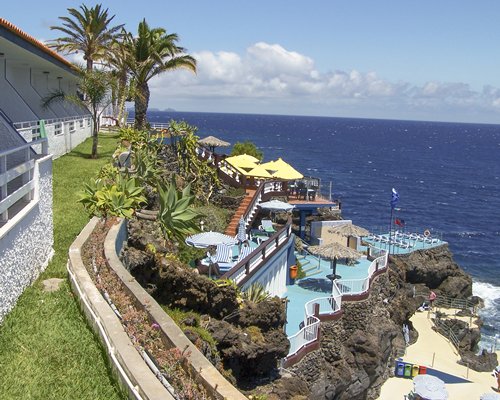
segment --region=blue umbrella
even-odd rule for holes
[[[241,216],[238,227],[238,231],[236,239],[237,239],[239,243],[242,243],[246,241],[247,240],[246,229],[246,224],[243,218],[243,216]]]
[[[185,241],[187,245],[189,245],[198,248],[205,248],[211,245],[217,245],[222,244],[233,245],[237,243],[237,240],[233,237],[217,232],[210,231],[208,232],[203,232],[187,237]]]

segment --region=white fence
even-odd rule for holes
[[[25,121],[13,123],[14,127],[18,130],[19,134],[28,142],[39,139],[48,138],[48,152],[52,154],[56,158],[65,154],[81,143],[87,138],[91,136],[92,126],[92,119],[90,115],[79,115],[76,116],[44,120],[44,126],[43,130],[40,121]],[[34,148],[38,151],[40,149]]]
[[[296,334],[289,337],[290,347],[287,358],[292,356],[297,353],[300,349],[317,340],[319,336],[320,319],[315,316],[316,303],[319,307],[319,315],[333,315],[341,310],[341,305],[342,297],[339,289],[334,281],[332,295],[333,296],[317,298],[306,303],[305,306],[305,313],[304,326]]]
[[[0,223],[4,223],[8,221],[10,212],[17,203],[23,199],[27,202],[32,200],[35,184],[34,179],[34,172],[36,155],[32,150],[32,146],[41,146],[41,154],[47,154],[47,139],[41,139],[1,152],[0,153]]]
[[[375,272],[385,269],[387,266],[388,257],[388,253],[382,251],[383,255],[376,258],[372,261],[368,269],[367,273],[367,277],[362,279],[342,279],[336,281],[340,290],[342,294],[357,295],[365,293],[369,290],[370,280]]]
[[[291,224],[288,224],[287,226],[257,248],[247,257],[239,263],[224,275],[224,278],[231,279],[238,285],[244,280],[247,275],[251,275],[254,271],[258,269],[263,265],[265,260],[276,250],[282,246],[286,242],[287,242],[291,235]]]
[[[304,327],[294,335],[288,337],[290,344],[289,352],[286,358],[289,358],[294,355],[307,345],[317,340],[319,336],[320,323],[320,319],[315,316],[315,304],[319,304],[319,316],[324,315],[333,315],[341,310],[342,298],[343,294],[354,295],[366,293],[369,289],[370,281],[374,273],[387,267],[388,257],[388,253],[380,249],[378,258],[373,260],[368,269],[368,275],[365,279],[342,280],[337,280],[333,282],[332,289],[332,295],[329,297],[324,297],[313,299],[305,304],[305,312]]]

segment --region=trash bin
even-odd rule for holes
[[[427,372],[426,366],[420,365],[419,368],[419,374],[426,374]]]
[[[399,361],[397,362],[396,363],[395,376],[399,377],[403,377],[404,376],[404,372],[405,364],[404,362]]]
[[[411,378],[412,376],[412,369],[413,365],[411,364],[406,364],[404,370],[404,377]]]
[[[419,365],[413,365],[412,370],[412,377],[414,377],[418,375],[419,375]]]

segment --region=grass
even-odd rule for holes
[[[90,159],[91,139],[87,140],[72,152],[53,162],[54,257],[46,270],[35,283],[24,292],[14,309],[5,319],[0,329],[0,400],[17,399],[124,399],[125,395],[111,376],[104,349],[88,326],[68,283],[66,268],[68,248],[89,219],[82,207],[76,203],[77,193],[82,187],[82,183],[94,176],[101,166],[107,162],[115,149],[118,139],[116,135],[102,134],[99,139],[99,158],[95,160]],[[51,293],[42,291],[42,280],[53,277],[63,278],[64,282],[58,291]]]

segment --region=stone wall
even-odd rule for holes
[[[35,172],[35,198],[21,211],[0,229],[0,323],[10,310],[14,307],[17,300],[27,286],[31,284],[47,266],[53,254],[53,223],[52,200],[52,156],[47,156],[36,161]]]

